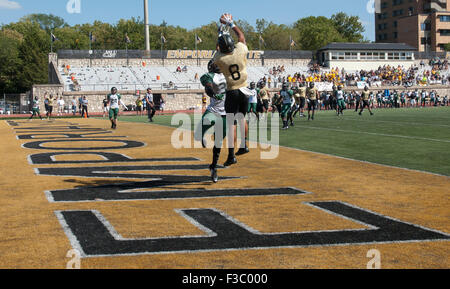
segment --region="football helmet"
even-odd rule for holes
[[[219,68],[213,61],[214,60],[210,60],[208,63],[208,72],[213,73],[220,73],[220,69]]]
[[[231,53],[233,52],[235,48],[235,44],[234,40],[229,33],[223,33],[219,35],[218,42],[219,49],[221,53]]]

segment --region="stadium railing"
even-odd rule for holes
[[[116,87],[119,90],[135,91],[139,90],[144,91],[149,87],[155,90],[198,90],[203,88],[200,83],[178,83],[171,85],[167,83],[161,83],[153,84],[155,83],[143,84],[125,84],[109,83],[107,84],[81,84],[76,87],[72,84],[68,85],[65,85],[65,91],[109,91],[112,87]]]

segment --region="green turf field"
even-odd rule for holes
[[[296,117],[295,126],[286,131],[280,131],[280,145],[310,151],[324,153],[359,160],[399,167],[420,170],[450,176],[450,107],[433,108],[385,109],[375,110],[375,115],[371,117],[366,110],[362,117],[350,110],[345,111],[344,117],[337,117],[333,111],[318,111],[315,120],[309,122],[304,118]],[[156,116],[154,124],[170,126],[172,115]],[[147,122],[147,117],[129,117],[121,117],[120,121]]]

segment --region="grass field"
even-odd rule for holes
[[[295,126],[286,131],[280,131],[280,145],[305,150],[329,154],[358,160],[430,172],[450,176],[450,107],[433,108],[385,109],[376,110],[374,116],[370,116],[367,111],[361,116],[350,110],[346,111],[344,117],[337,118],[333,111],[322,111],[318,112],[315,120],[309,122],[304,118],[296,117]],[[156,116],[154,124],[170,126],[172,115]],[[133,122],[147,122],[146,116],[124,116],[119,120]]]

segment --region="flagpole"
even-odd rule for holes
[[[128,67],[129,65],[128,49],[129,38],[127,34],[127,32],[125,35],[126,49],[127,65]]]
[[[197,43],[198,41],[197,42],[198,37],[196,33],[195,35],[195,49],[197,53],[197,66],[199,66],[198,49]]]
[[[50,34],[51,42],[51,53],[53,53],[53,38],[52,34],[53,36],[53,31],[51,31],[51,36]]]
[[[291,44],[293,44],[292,41],[292,35],[290,35],[290,51],[291,61],[291,65],[293,65],[293,61],[292,50],[293,45]]]
[[[161,57],[163,66],[164,66],[164,62],[163,51],[163,44],[164,46],[163,39],[163,35],[161,32],[161,39],[160,37],[161,45]]]
[[[89,67],[93,66],[92,65],[92,53],[91,55],[92,47],[92,32],[89,32]]]
[[[262,39],[261,33],[259,36],[259,49],[261,52],[261,43],[262,45],[261,41],[262,42],[261,38]]]

